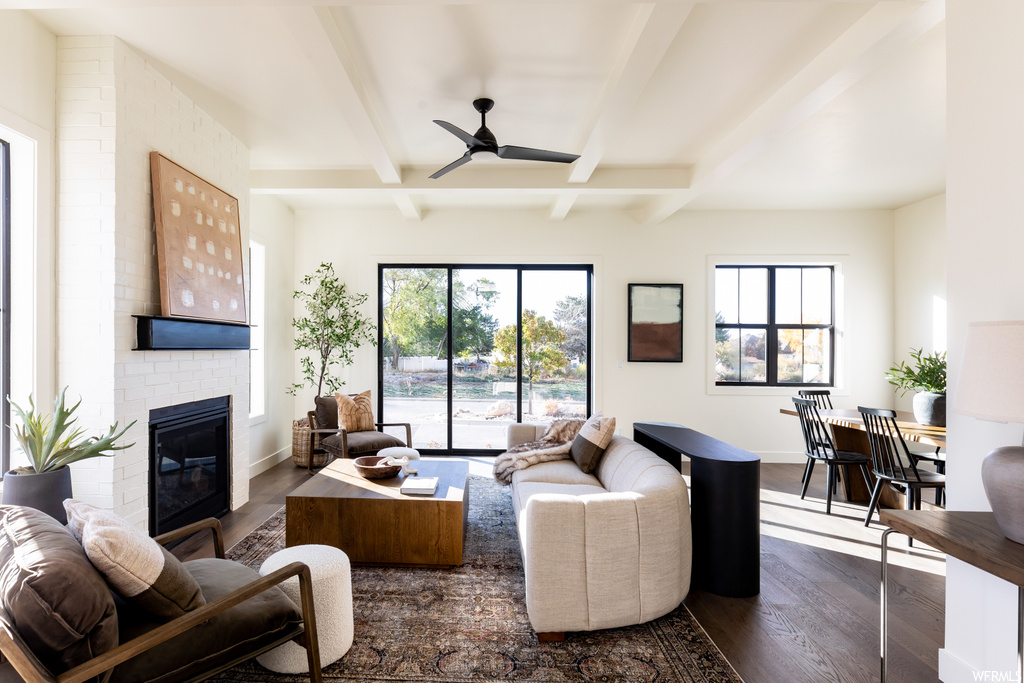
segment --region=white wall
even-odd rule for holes
[[[58,38],[58,132],[59,184],[58,219],[58,380],[83,396],[81,425],[102,431],[116,419],[122,426],[137,421],[125,438],[135,445],[113,456],[78,462],[72,468],[76,496],[112,510],[144,529],[148,525],[149,410],[220,396],[231,396],[231,508],[235,510],[248,500],[249,473],[248,384],[248,353],[243,351],[135,351],[135,314],[160,314],[160,296],[150,176],[150,151],[157,151],[238,199],[241,244],[248,245],[249,193],[249,153],[244,144],[197,106],[142,56],[114,36]]]
[[[774,460],[804,461],[797,420],[778,414],[796,392],[786,389],[708,389],[708,374],[712,314],[708,305],[708,256],[760,254],[764,258],[808,255],[814,261],[824,256],[841,260],[846,285],[844,385],[838,389],[836,403],[844,408],[866,403],[891,407],[893,396],[882,376],[891,362],[893,345],[893,230],[892,211],[806,212],[682,212],[659,226],[642,227],[626,212],[573,212],[564,222],[554,223],[536,211],[465,210],[430,211],[421,222],[407,222],[396,211],[300,211],[296,213],[296,277],[312,272],[322,260],[332,261],[340,278],[354,290],[372,295],[364,311],[376,320],[377,264],[383,262],[530,262],[593,263],[595,272],[595,340],[596,407],[617,418],[619,432],[630,435],[633,421],[656,420],[682,423]],[[619,363],[627,358],[627,283],[680,282],[684,284],[684,360],[683,364]],[[375,347],[360,348],[355,363],[343,377],[353,392],[377,386]],[[312,391],[297,399],[297,409],[312,404]]]
[[[925,353],[941,352],[947,349],[946,240],[946,195],[942,194],[901,208],[894,212],[895,240],[895,336],[894,361],[910,361],[909,349],[923,348]],[[900,398],[898,389],[896,403],[898,410],[912,410],[913,391]]]
[[[1015,86],[1024,80],[1024,4],[1016,0],[948,0],[947,5],[948,142],[947,205],[950,397],[955,399],[967,326],[970,321],[1024,319],[1024,268],[1020,267],[1024,246],[1024,203],[1020,200],[1024,177],[1024,132],[1024,89]],[[947,683],[981,680],[973,674],[988,671],[1015,675],[1016,591],[1008,584],[950,558],[947,562],[946,645],[940,653],[940,678]],[[1022,425],[999,425],[966,418],[951,412],[948,419],[948,508],[960,510],[984,510],[989,508],[980,477],[981,460],[992,448],[1021,443]]]
[[[266,374],[266,409],[264,418],[256,420],[250,425],[250,447],[251,475],[258,474],[291,455],[291,421],[297,417],[295,399],[284,392],[295,380],[295,369],[290,363],[294,350],[294,331],[291,324],[294,314],[294,301],[292,296],[296,283],[293,255],[295,232],[293,211],[276,197],[252,194],[251,200],[250,237],[266,246],[266,311],[265,340],[267,365]]]
[[[54,205],[54,150],[56,59],[56,37],[25,11],[0,10],[0,137],[11,143],[12,183],[12,399],[23,404],[32,392],[47,404],[55,389]],[[22,464],[15,455],[15,464]]]

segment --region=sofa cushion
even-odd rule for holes
[[[65,500],[64,506],[67,513],[69,527],[81,543],[90,561],[104,576],[112,588],[125,599],[163,619],[172,619],[200,606],[206,602],[197,582],[177,559],[144,532],[111,511],[78,500]]]
[[[372,408],[371,391],[367,391],[352,397],[339,393],[334,394],[338,409],[338,416],[337,421],[339,426],[345,429],[350,433],[375,430]]]
[[[116,667],[110,683],[164,682],[190,680],[197,675],[300,632],[302,623],[300,610],[280,589],[274,587],[149,650],[144,656],[132,659]],[[200,585],[204,595],[212,602],[260,578],[257,572],[236,562],[213,558],[205,558],[184,563],[185,567]],[[121,619],[122,643],[150,630],[160,624],[151,615],[119,600],[118,613]]]
[[[526,482],[541,482],[559,484],[601,486],[600,482],[595,475],[584,473],[571,459],[539,463],[528,468],[516,471],[513,475],[513,480],[517,485]]]
[[[389,434],[375,431],[347,433],[348,457],[353,458],[360,455],[366,455],[375,453],[384,448],[406,446],[405,442]],[[339,433],[323,439],[321,443],[322,447],[336,457],[345,457],[342,446],[342,437]]]
[[[605,418],[600,411],[590,417],[583,426],[573,441],[570,452],[574,460],[583,472],[590,473],[596,469],[600,460],[611,440],[615,430],[615,418]]]
[[[320,429],[338,429],[338,405],[334,396],[318,396],[314,398],[317,427]]]
[[[543,482],[517,482],[513,489],[513,507],[517,522],[531,497],[540,494],[552,494],[573,497],[606,493],[605,489],[596,485],[562,484],[555,484]]]
[[[53,518],[32,508],[0,505],[0,600],[18,632],[32,651],[52,673],[59,674],[114,648],[118,643],[118,624],[114,601],[106,582],[89,561],[82,547],[69,531]]]

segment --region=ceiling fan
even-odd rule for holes
[[[578,155],[510,145],[498,146],[495,136],[486,126],[486,114],[495,105],[492,99],[480,98],[473,101],[473,106],[481,115],[481,126],[473,136],[453,124],[440,120],[434,120],[434,122],[460,139],[467,145],[467,151],[463,156],[432,174],[429,178],[436,179],[480,156],[495,156],[504,159],[530,160],[563,163],[571,163],[580,157]]]

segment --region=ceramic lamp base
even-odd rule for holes
[[[987,455],[982,464],[982,478],[986,494],[997,522],[1006,537],[1018,543],[1024,544],[1024,447],[1014,446],[997,448]]]

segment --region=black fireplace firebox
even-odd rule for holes
[[[150,533],[154,535],[167,532],[204,518],[224,515],[229,509],[230,431],[230,397],[222,397],[151,410],[149,426],[150,440]]]

